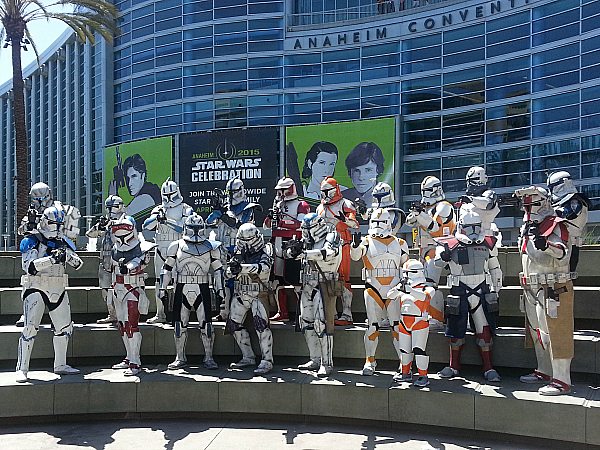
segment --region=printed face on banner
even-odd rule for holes
[[[179,170],[180,190],[186,202],[198,213],[206,217],[218,203],[228,201],[226,191],[227,181],[238,178],[243,182],[248,202],[259,203],[265,212],[271,207],[275,193],[274,188],[278,179],[279,169],[278,148],[279,144],[277,128],[231,129],[179,135]],[[257,214],[256,221],[258,224],[262,214]]]
[[[372,191],[377,182],[385,182],[394,187],[395,118],[390,118],[326,124],[286,127],[286,174],[291,177],[301,189],[300,195],[313,205],[319,204],[320,195],[320,184],[327,176],[333,176],[340,186],[344,197],[353,201],[358,198],[362,199],[369,207],[372,202]]]
[[[103,190],[105,199],[108,195],[119,195],[125,203],[127,214],[133,216],[139,229],[154,207],[161,202],[160,186],[168,177],[172,177],[172,136],[164,137],[126,143],[114,146],[106,147],[104,153],[104,172],[103,176],[104,184]]]

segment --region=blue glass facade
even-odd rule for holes
[[[406,203],[418,198],[420,181],[427,175],[440,176],[450,199],[463,189],[466,170],[474,164],[485,164],[495,189],[502,193],[527,184],[545,182],[546,171],[567,168],[592,200],[593,209],[600,209],[600,3],[596,0],[508,0],[449,2],[441,0],[394,0],[394,12],[377,10],[377,0],[125,0],[116,2],[121,12],[122,35],[116,38],[113,55],[112,99],[108,99],[114,111],[106,126],[114,143],[169,134],[229,127],[306,124],[394,116],[398,118],[398,155],[403,169],[397,194]]]

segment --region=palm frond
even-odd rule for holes
[[[29,41],[33,49],[36,59],[39,68],[40,65],[41,67],[41,63],[38,50],[34,40],[27,26],[25,28],[25,36]]]

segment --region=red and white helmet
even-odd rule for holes
[[[284,177],[280,179],[275,187],[276,192],[280,199],[287,201],[296,199],[298,196],[295,183],[290,177]]]
[[[111,233],[115,240],[115,246],[116,250],[122,252],[131,250],[140,243],[135,221],[131,216],[122,215],[118,220],[111,223]]]
[[[332,204],[342,199],[341,189],[336,179],[331,177],[327,177],[322,181],[320,186],[321,200],[322,204]]]
[[[538,186],[532,186],[530,187],[516,190],[515,194],[521,201],[521,205],[524,212],[524,222],[541,222],[546,217],[553,214],[550,201],[550,195],[546,189]]]
[[[433,205],[436,203],[445,199],[445,194],[443,191],[441,181],[436,177],[432,176],[428,176],[422,181],[421,185],[422,203],[426,205]]]

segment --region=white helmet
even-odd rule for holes
[[[53,201],[51,188],[47,184],[42,182],[39,182],[32,185],[29,193],[32,203],[36,209],[42,211],[51,205]]]
[[[377,208],[371,214],[369,223],[369,227],[368,234],[377,237],[387,237],[391,235],[393,226],[392,223],[393,219],[392,216],[387,209]]]
[[[242,180],[238,178],[233,178],[227,182],[226,187],[226,192],[230,206],[234,206],[243,202],[246,201],[246,192]]]
[[[521,200],[521,207],[525,213],[523,221],[541,222],[546,217],[554,214],[550,202],[550,196],[547,190],[538,186],[532,186],[530,187],[516,190],[515,195]]]
[[[47,239],[61,239],[63,236],[63,228],[65,224],[65,212],[55,206],[50,206],[44,210],[37,227],[39,232]]]
[[[373,199],[372,204],[372,208],[378,208],[391,207],[395,206],[395,198],[394,193],[392,189],[389,184],[382,182],[378,182],[373,189],[372,194]]]
[[[125,214],[124,202],[123,202],[122,198],[116,195],[109,195],[105,201],[105,206],[108,218],[113,220],[118,219],[121,215]]]
[[[424,267],[421,261],[414,259],[409,259],[404,263],[403,267],[403,271],[412,286],[426,283],[426,278],[424,272]]]
[[[565,203],[578,193],[569,172],[565,171],[558,171],[550,174],[547,179],[547,184],[551,197],[552,203],[557,206]]]
[[[327,234],[330,230],[324,218],[316,213],[312,212],[305,215],[302,221],[301,226],[301,230],[303,239],[308,243],[313,242],[317,242],[325,238]]]
[[[432,176],[428,176],[422,181],[421,185],[422,203],[429,206],[433,205],[436,203],[445,199],[445,195],[443,191],[441,181],[436,177]]]
[[[122,252],[130,250],[137,246],[140,243],[135,221],[131,216],[123,215],[111,224],[111,233],[115,239],[115,246],[116,250]]]
[[[472,208],[464,211],[460,218],[457,225],[456,238],[460,241],[468,244],[475,243],[482,243],[485,236],[483,233],[482,222],[480,215]]]
[[[180,192],[178,185],[168,177],[167,180],[162,184],[161,189],[162,204],[166,207],[173,207],[177,206],[182,203],[183,199]]]
[[[287,201],[296,199],[298,196],[295,183],[290,177],[284,177],[280,179],[275,187],[278,196],[283,200]]]
[[[206,239],[204,234],[205,228],[205,223],[202,217],[196,213],[192,213],[184,219],[184,226],[183,239],[190,242],[200,242]]]
[[[256,253],[264,248],[264,240],[263,236],[255,225],[251,223],[244,223],[239,228],[236,237],[236,246],[239,250],[251,253]]]
[[[466,181],[467,189],[472,186],[481,187],[487,186],[488,178],[484,168],[479,166],[474,166],[469,169],[466,175]]]

